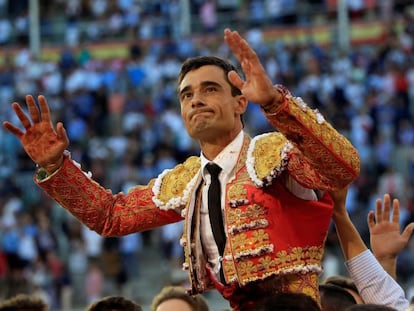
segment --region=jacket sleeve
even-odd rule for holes
[[[325,190],[334,190],[342,188],[356,179],[359,174],[360,168],[360,161],[358,152],[348,139],[335,130],[323,117],[317,110],[313,110],[306,105],[301,98],[292,96],[284,87],[276,86],[284,95],[284,103],[275,105],[275,109],[264,111],[266,117],[272,125],[292,142],[294,146],[289,156],[288,172],[298,183],[307,188]]]
[[[104,236],[120,236],[135,232],[144,231],[150,229],[169,223],[176,222],[182,220],[180,214],[173,209],[165,210],[158,208],[152,200],[153,196],[152,187],[154,179],[148,185],[142,186],[137,186],[131,189],[128,194],[119,193],[115,194],[101,186],[91,178],[91,176],[82,171],[79,165],[73,161],[66,154],[62,167],[52,175],[45,178],[40,169],[35,177],[35,183],[51,197],[89,228]]]

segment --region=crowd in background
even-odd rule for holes
[[[152,27],[162,19],[159,14],[170,14],[179,1],[55,1],[45,5],[45,12],[54,17],[54,6],[66,6],[64,13],[75,23],[79,16],[91,20],[90,26],[102,20],[103,16],[116,25],[116,13],[123,17],[121,24],[131,23],[144,39],[156,38],[164,28],[167,40],[155,40],[144,46],[138,43],[130,44],[128,58],[94,59],[86,43],[75,50],[72,45],[102,39],[98,36],[65,42],[70,44],[61,49],[57,62],[34,57],[28,48],[20,45],[16,53],[5,53],[0,68],[0,115],[2,120],[14,120],[10,104],[14,101],[23,102],[26,94],[45,94],[53,113],[53,120],[63,122],[71,142],[70,148],[71,156],[100,183],[116,192],[127,192],[132,185],[145,184],[153,177],[191,155],[199,153],[198,145],[188,137],[182,123],[176,93],[176,78],[182,61],[190,56],[211,54],[235,60],[222,40],[220,24],[207,24],[203,31],[218,34],[206,44],[195,43],[191,36],[175,39],[168,27]],[[391,28],[381,43],[355,46],[347,53],[332,46],[324,47],[312,41],[285,43],[277,40],[263,42],[263,31],[258,22],[267,5],[284,1],[252,1],[242,2],[250,8],[251,28],[245,29],[246,37],[260,57],[267,71],[275,83],[286,85],[295,96],[300,96],[312,107],[319,110],[343,135],[347,136],[360,152],[362,167],[361,174],[349,191],[348,209],[363,238],[368,239],[366,214],[375,207],[375,200],[387,192],[401,201],[402,225],[414,220],[414,13],[400,6],[393,14],[403,24],[399,30]],[[139,255],[144,247],[156,246],[160,257],[168,260],[172,268],[180,267],[182,250],[178,244],[181,225],[170,225],[165,228],[119,238],[103,238],[90,231],[39,191],[33,183],[34,164],[26,155],[15,138],[0,129],[0,298],[10,297],[19,292],[37,291],[46,297],[54,309],[62,307],[67,287],[75,290],[77,301],[89,303],[104,293],[103,279],[113,283],[112,291],[140,275]],[[15,8],[25,1],[8,1],[14,4],[10,19],[4,13],[4,1],[0,1],[0,44],[7,47],[13,44],[27,44],[27,38],[11,36],[4,42],[4,19],[9,21],[11,31],[27,13],[27,7]],[[410,296],[414,283],[414,239],[399,257],[399,280]],[[333,227],[327,239],[325,275],[344,273],[341,251]],[[245,130],[252,135],[272,130],[258,107],[252,103],[244,117]],[[199,12],[212,3],[216,13],[220,1],[191,1],[193,11]],[[91,4],[89,13],[79,11],[86,3]],[[145,30],[146,18],[152,26]],[[117,10],[108,10],[116,4]],[[293,22],[289,19],[277,23]]]
[[[177,40],[188,34],[213,33],[220,29],[224,23],[226,26],[235,25],[239,30],[251,27],[273,27],[291,25],[308,25],[336,19],[339,0],[155,0],[151,1],[143,0],[35,0],[39,5],[39,25],[43,45],[66,44],[72,46],[87,43],[109,41],[120,41],[133,37],[143,40],[158,38],[173,38]],[[7,46],[11,44],[27,44],[31,26],[29,24],[30,17],[28,0],[17,1],[7,0],[0,0],[0,46]],[[401,11],[408,5],[406,0],[344,0],[347,4],[351,18],[380,19],[390,20],[395,10]]]

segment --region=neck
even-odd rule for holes
[[[201,150],[203,154],[208,160],[213,161],[221,151],[227,147],[237,136],[240,132],[237,133],[232,135],[219,137],[214,140],[211,140],[207,141],[205,140],[201,141],[200,139],[200,144]]]

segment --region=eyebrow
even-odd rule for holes
[[[210,86],[215,86],[221,88],[222,88],[222,85],[214,81],[210,81],[206,80],[208,81],[204,81],[199,85],[204,88]],[[192,89],[192,86],[190,85],[186,85],[181,91],[180,89],[179,95],[181,96],[183,93],[188,91]]]

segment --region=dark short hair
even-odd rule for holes
[[[355,298],[344,288],[337,285],[331,284],[319,284],[320,299],[323,310],[338,310],[336,311],[345,310],[349,307],[357,304]]]
[[[331,284],[336,285],[340,287],[354,291],[355,293],[359,293],[359,292],[352,278],[342,275],[334,275],[327,278],[323,281],[323,284]]]
[[[5,300],[0,303],[0,310],[3,311],[45,311],[49,310],[49,307],[45,301],[41,298],[37,296],[24,294],[19,294],[17,295]]]
[[[397,309],[385,305],[369,303],[367,304],[360,304],[352,306],[346,309],[345,311],[397,311]]]
[[[142,307],[134,301],[130,299],[120,296],[107,296],[95,301],[87,307],[86,311],[112,311],[116,310],[123,311],[142,311]]]
[[[211,65],[216,66],[223,69],[224,76],[226,81],[230,84],[231,88],[231,92],[232,96],[237,96],[242,94],[240,89],[234,86],[229,80],[227,74],[231,71],[236,71],[237,73],[237,68],[229,62],[217,57],[213,56],[196,56],[198,57],[187,58],[182,65],[178,77],[178,86],[182,81],[187,73],[197,69],[204,66]]]
[[[171,285],[172,286],[165,286],[153,299],[151,307],[151,311],[155,311],[160,304],[166,301],[173,299],[177,299],[181,300],[185,302],[190,306],[192,311],[209,311],[207,300],[200,294],[194,295],[189,295],[183,287],[179,286],[175,286]]]
[[[267,297],[261,300],[253,307],[252,311],[271,311],[275,310],[282,311],[319,311],[321,310],[318,304],[312,297],[308,295],[303,293],[299,293],[281,292]]]

